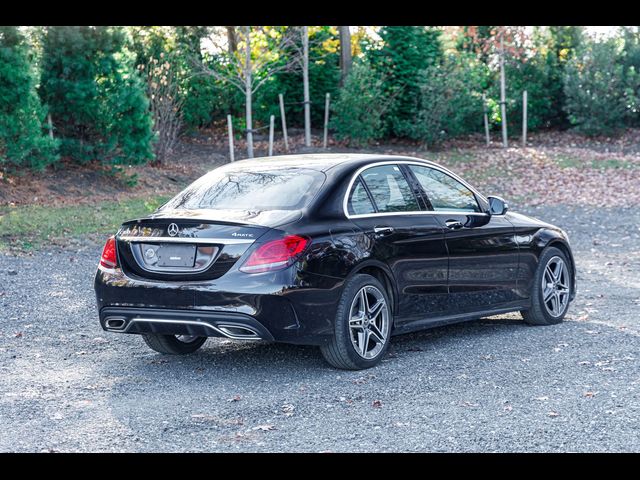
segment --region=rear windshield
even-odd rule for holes
[[[249,170],[235,171],[222,167],[209,173],[197,180],[162,207],[162,209],[218,209],[263,210],[295,210],[305,207],[316,194],[324,182],[325,176],[321,171],[303,168],[289,167],[280,169],[272,167],[264,170],[253,168]]]

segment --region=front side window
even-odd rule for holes
[[[412,165],[408,165],[426,193],[435,211],[444,210],[453,210],[463,212],[481,212],[473,192],[460,182],[442,171],[427,167]]]
[[[377,212],[394,212],[421,211],[412,190],[400,169],[397,165],[381,165],[381,166],[369,168],[362,173],[361,177],[367,186],[377,208]]]
[[[264,211],[269,210],[295,210],[305,207],[317,193],[325,180],[325,175],[320,171],[304,168],[262,168],[254,167],[249,170],[229,169],[222,167],[207,174],[192,184],[162,207],[164,209],[235,209]]]

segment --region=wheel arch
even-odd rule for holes
[[[390,297],[391,302],[392,314],[397,312],[399,293],[397,290],[397,284],[389,267],[382,262],[374,260],[367,260],[360,263],[352,270],[347,278],[350,278],[357,274],[368,274],[379,280],[383,285],[387,293]]]
[[[538,245],[540,248],[539,255],[541,255],[543,250],[550,247],[555,247],[562,251],[567,257],[570,263],[572,275],[571,274],[572,290],[570,299],[573,300],[575,297],[577,288],[576,281],[576,269],[575,260],[570,246],[565,236],[559,232],[551,231],[552,235],[546,235],[538,238]]]

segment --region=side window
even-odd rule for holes
[[[361,175],[371,194],[377,208],[378,212],[389,212],[420,211],[419,205],[411,189],[399,167],[395,165],[383,165],[365,170]]]
[[[348,203],[348,212],[353,215],[374,213],[375,209],[365,188],[359,177],[354,184],[351,191]]]
[[[438,170],[427,167],[412,165],[408,165],[426,193],[435,211],[442,210],[457,210],[463,212],[481,212],[474,194],[467,187],[452,177]]]

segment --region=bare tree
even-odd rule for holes
[[[339,26],[340,48],[340,57],[341,79],[341,84],[342,86],[350,70],[352,63],[351,35],[349,26]]]
[[[235,54],[238,49],[237,44],[238,42],[236,33],[235,26],[226,26],[227,35],[228,49],[229,54]]]
[[[147,92],[150,103],[150,108],[154,123],[153,130],[157,137],[154,147],[157,163],[164,163],[172,152],[177,140],[182,126],[183,116],[182,108],[183,102],[178,93],[178,83],[175,70],[170,59],[162,53],[160,59],[154,58],[150,59],[146,66],[140,64],[139,68],[143,73],[146,79]]]
[[[209,37],[209,41],[216,50],[216,54],[221,62],[220,68],[211,68],[205,65],[200,65],[202,73],[210,75],[219,80],[230,84],[242,91],[245,96],[246,110],[247,152],[249,158],[253,158],[253,138],[252,97],[267,80],[280,71],[291,70],[298,65],[296,45],[297,41],[294,28],[280,29],[275,32],[266,32],[264,27],[252,26],[245,26],[238,29],[234,27],[226,27],[226,36],[215,30]],[[231,49],[229,30],[233,29],[236,45],[235,50]],[[258,37],[262,37],[260,43],[252,40]],[[283,58],[281,52],[291,53]],[[225,40],[228,45],[222,45]]]

